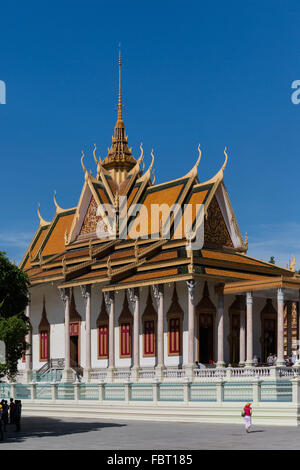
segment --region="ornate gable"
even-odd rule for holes
[[[204,223],[204,248],[221,249],[224,247],[234,248],[229,232],[227,228],[220,208],[215,196],[214,196],[208,208],[207,217]]]

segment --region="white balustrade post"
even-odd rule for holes
[[[128,379],[124,381],[125,395],[125,403],[129,403],[130,399],[130,384]]]
[[[159,381],[156,377],[153,381],[153,385],[152,383],[153,389],[153,403],[157,404],[158,400],[158,395],[159,391],[158,389],[159,385]]]
[[[189,403],[189,392],[190,382],[188,377],[185,377],[184,380],[183,384],[184,390],[184,403],[187,404]]]
[[[85,301],[85,321],[86,343],[86,355],[84,372],[83,377],[86,382],[90,382],[91,364],[91,285],[81,285],[81,291],[82,295]]]
[[[135,381],[137,381],[139,377],[140,365],[139,341],[140,340],[139,335],[139,331],[140,309],[140,301],[139,288],[133,289],[128,289],[129,294],[129,298],[133,306],[134,311],[133,320],[133,366],[131,370],[131,378]]]
[[[253,403],[257,404],[258,403],[261,401],[261,380],[258,378],[256,378],[252,380],[253,394]]]
[[[104,398],[104,381],[100,381],[102,382],[99,382],[98,386],[99,396],[99,401],[102,405]]]
[[[218,379],[216,382],[216,398],[217,404],[221,404],[224,400],[224,392],[223,383],[224,383],[222,379]]]
[[[240,300],[240,354],[239,365],[244,367],[246,359],[245,355],[246,341],[246,317],[245,310],[244,299],[241,295]]]
[[[57,395],[57,387],[56,383],[51,383],[51,397],[52,401],[56,401]]]
[[[30,388],[31,400],[35,400],[36,398],[36,384],[34,383],[30,383]]]
[[[15,401],[16,397],[16,384],[14,383],[10,383],[10,397],[14,399]]]
[[[296,361],[294,365],[294,367],[300,368],[300,289],[298,292],[298,304],[297,313],[298,331],[297,349],[296,356]]]
[[[250,367],[253,366],[253,299],[252,292],[247,292],[246,298],[247,322],[247,353],[246,366]]]
[[[277,357],[276,366],[285,366],[284,355],[284,299],[284,293],[283,289],[279,288],[277,291]]]
[[[298,406],[299,406],[300,402],[300,377],[293,377],[295,378],[291,379],[292,387],[292,401],[293,405]]]
[[[73,372],[70,366],[70,300],[71,292],[69,288],[64,289],[60,289],[61,298],[64,304],[65,310],[65,363],[63,372],[62,377],[62,383],[67,382],[73,382]]]
[[[224,357],[224,295],[219,293],[218,298],[217,320],[217,334],[218,338],[217,351],[218,356],[217,359],[217,365],[216,363],[217,368],[222,368],[225,366]]]
[[[115,295],[113,291],[109,292],[105,292],[104,295],[107,310],[109,313],[109,353],[108,366],[107,381],[114,381],[115,361],[115,348],[114,344],[115,334]]]
[[[74,382],[73,384],[74,390],[74,399],[77,403],[79,400],[79,384],[78,382]]]
[[[162,381],[165,368],[164,361],[164,288],[163,284],[153,285],[153,291],[157,304],[158,311],[157,326],[157,356],[156,377]]]

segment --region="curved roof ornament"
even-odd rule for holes
[[[225,159],[223,164],[220,170],[209,180],[202,183],[201,184],[213,183],[217,181],[221,181],[223,178],[223,173],[227,165],[228,161],[227,147],[225,145],[224,151]]]
[[[83,153],[83,149],[82,151],[81,164],[84,172],[85,174],[85,176],[86,180],[89,176],[90,178],[90,175],[85,166],[83,162],[83,160],[85,156],[84,151]]]
[[[94,147],[93,154],[96,165],[101,164],[102,162],[101,158],[99,155],[99,160],[97,160],[96,153],[97,148],[96,143],[94,143]]]
[[[39,202],[37,211],[40,222],[40,226],[46,226],[50,224],[52,222],[47,222],[47,221],[43,219],[40,213],[40,204]]]
[[[154,156],[153,150],[152,148],[151,154],[152,160],[150,165],[148,171],[152,171],[151,170],[153,166],[155,157]]]
[[[54,192],[54,203],[56,207],[56,213],[60,213],[64,211],[64,209],[59,206],[56,200],[56,189]]]
[[[152,174],[153,176],[152,185],[154,185],[156,180],[155,170],[154,168]]]
[[[201,153],[200,142],[198,145],[198,150],[199,154],[198,159],[195,166],[196,166],[196,168],[198,167],[201,160],[202,152]]]
[[[228,159],[227,148],[225,145],[224,151],[225,159],[224,163],[222,167],[222,171],[224,171],[227,165]]]

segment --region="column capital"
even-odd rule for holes
[[[106,306],[107,309],[110,309],[110,306],[113,304],[114,300],[114,291],[107,291],[109,292],[104,292],[104,299]]]
[[[186,281],[187,286],[189,295],[189,299],[193,305],[194,303],[194,296],[195,288],[197,283],[194,279]]]
[[[157,303],[158,306],[160,302],[160,298],[163,296],[164,292],[164,285],[162,284],[156,284],[152,285],[153,290],[153,294],[155,299]]]
[[[61,299],[62,300],[65,305],[68,299],[69,301],[71,296],[71,292],[70,288],[60,288],[59,291]]]
[[[280,302],[284,302],[284,289],[280,288],[278,288],[277,291],[277,301]]]
[[[247,292],[246,295],[246,304],[248,305],[252,305],[253,303],[253,296],[252,292]]]
[[[136,303],[139,299],[139,288],[129,288],[128,291],[129,299],[131,303],[132,303],[134,307]]]
[[[218,307],[219,309],[223,309],[224,307],[224,294],[218,294]]]
[[[90,298],[91,294],[91,293],[91,285],[80,285],[81,293],[83,297],[87,302],[88,298]]]

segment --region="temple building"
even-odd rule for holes
[[[277,354],[276,367],[285,367],[285,356],[296,352],[299,335],[299,298],[300,280],[292,266],[288,269],[247,256],[248,240],[242,238],[224,182],[224,172],[228,159],[226,147],[218,171],[213,172],[211,179],[202,182],[200,168],[201,148],[196,153],[194,166],[176,180],[155,184],[153,151],[151,165],[145,170],[143,147],[139,158],[135,157],[128,143],[123,117],[121,89],[121,56],[119,56],[119,93],[117,119],[111,145],[105,158],[98,158],[96,144],[93,153],[95,164],[95,177],[85,168],[83,153],[81,160],[84,177],[78,204],[65,210],[59,206],[54,194],[55,212],[52,221],[44,221],[38,208],[39,226],[21,262],[21,267],[30,277],[30,300],[26,311],[32,327],[26,341],[31,345],[18,366],[23,383],[32,381],[34,375],[56,372],[62,383],[73,382],[75,377],[88,384],[100,379],[108,383],[125,379],[136,381],[149,379],[187,378],[191,381],[200,374],[195,361],[205,365],[210,370],[223,370],[229,365],[239,370],[253,369],[255,355],[259,364],[266,364],[268,354]],[[192,245],[200,210],[202,215],[203,242],[199,249]]]

